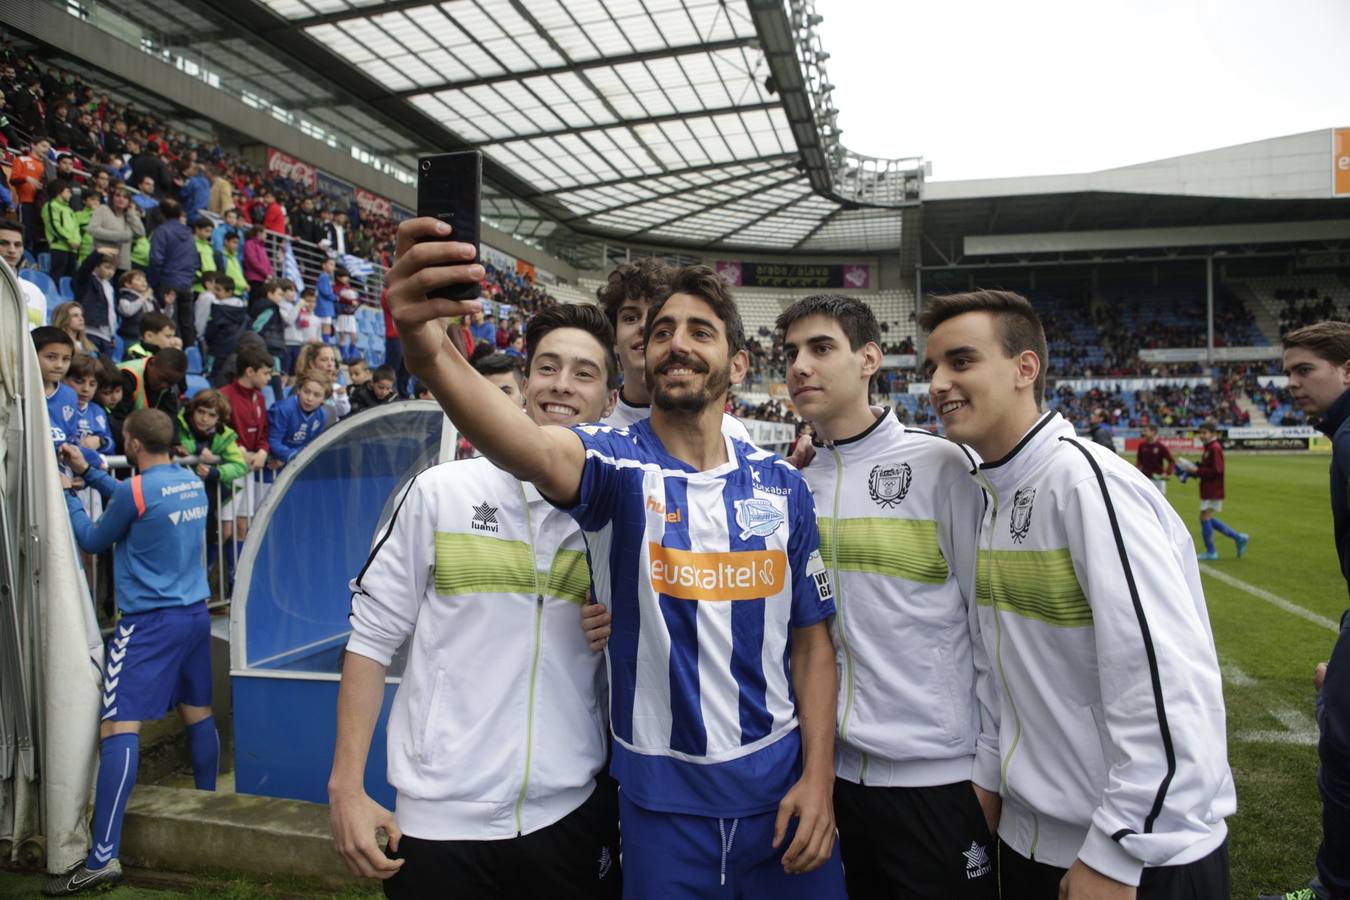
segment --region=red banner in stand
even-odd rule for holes
[[[297,182],[310,191],[317,191],[317,173],[315,167],[309,164],[298,160],[273,148],[268,147],[268,171],[277,174],[284,178]]]
[[[517,260],[516,265],[516,273],[524,278],[533,285],[536,279],[536,272],[535,267],[531,264],[522,260]]]
[[[392,204],[390,200],[358,187],[355,191],[356,202],[363,215],[380,217],[390,219],[392,212]]]

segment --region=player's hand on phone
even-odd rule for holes
[[[336,850],[352,875],[383,880],[392,877],[403,866],[404,860],[389,859],[380,848],[376,839],[377,830],[383,830],[387,836],[390,849],[396,851],[402,836],[392,813],[370,798],[364,791],[345,795],[330,795],[330,825]]]
[[[404,221],[398,226],[395,264],[387,276],[389,310],[399,334],[409,367],[435,358],[443,348],[444,334],[437,323],[442,318],[474,314],[481,311],[482,305],[478,300],[455,301],[428,297],[428,293],[438,288],[480,282],[485,274],[483,266],[472,261],[477,253],[473,245],[452,240],[450,225],[431,217],[421,217]]]
[[[589,602],[581,608],[581,626],[592,651],[598,653],[604,650],[610,637],[612,617],[604,605],[593,602]]]

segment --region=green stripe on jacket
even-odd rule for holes
[[[950,570],[937,541],[937,523],[931,520],[870,517],[836,519],[821,517],[818,521],[823,559],[827,566],[844,571],[870,573],[899,578],[919,583],[940,584],[946,581]],[[836,534],[838,543],[837,560],[835,553]]]
[[[584,552],[573,550],[560,550],[555,555],[549,572],[539,572],[536,580],[531,550],[528,543],[484,536],[436,531],[435,536],[434,584],[437,593],[446,596],[493,593],[514,593],[535,594],[541,586],[548,595],[580,604],[585,602],[590,583],[589,570]]]
[[[1079,583],[1068,550],[995,550],[979,549],[975,598],[980,605],[991,606],[997,599],[997,608],[1053,626],[1066,628],[1090,626],[1093,621],[1092,611]]]

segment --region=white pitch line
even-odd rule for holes
[[[1340,631],[1339,625],[1331,619],[1313,612],[1273,593],[1244,581],[1215,567],[1200,563],[1199,568],[1202,573],[1243,591],[1276,607],[1336,633]]]
[[[1305,714],[1281,704],[1265,710],[1283,726],[1283,730],[1246,730],[1234,734],[1234,740],[1243,743],[1272,743],[1311,746],[1318,744],[1319,732],[1313,720]],[[1221,663],[1221,670],[1224,680],[1235,686],[1247,687],[1259,685],[1259,680],[1252,677],[1232,663]]]

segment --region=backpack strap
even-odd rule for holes
[[[142,517],[146,511],[146,505],[143,491],[142,476],[139,474],[132,476],[131,483],[132,496],[137,512],[137,518]]]

